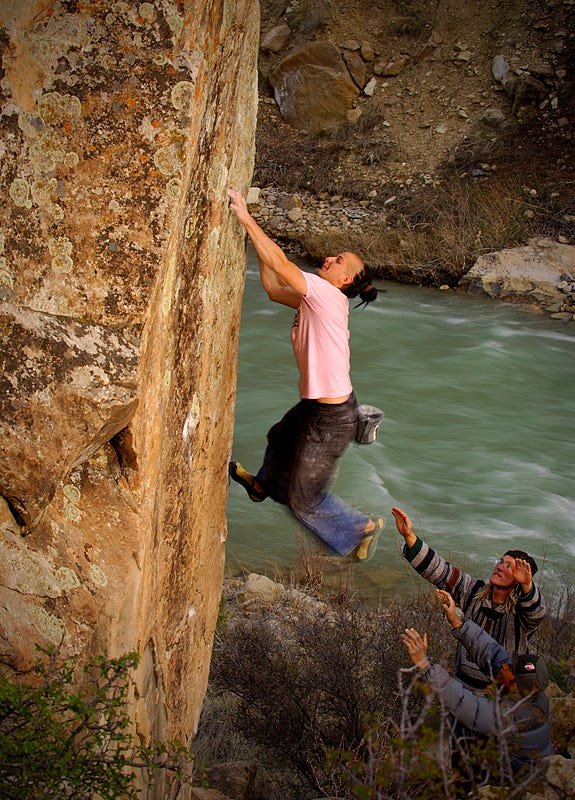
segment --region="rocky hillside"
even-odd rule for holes
[[[434,3],[417,0],[364,0],[316,3],[311,0],[263,0],[259,57],[260,95],[255,184],[313,195],[340,196],[374,212],[382,211],[387,230],[417,226],[435,192],[455,179],[512,186],[511,193],[529,193],[538,206],[532,226],[517,233],[514,244],[530,234],[550,234],[574,242],[575,170],[573,131],[575,116],[575,1],[567,0],[534,3],[530,0],[438,0]],[[338,51],[356,91],[344,114],[336,108],[330,121],[315,125],[314,115],[328,91],[326,82],[317,84],[316,94],[301,98],[299,119],[281,99],[277,74],[287,54],[312,42],[329,43]]]

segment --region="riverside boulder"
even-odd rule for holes
[[[470,295],[485,296],[507,302],[527,304],[534,304],[549,311],[556,312],[562,311],[567,299],[560,285],[570,275],[572,281],[575,274],[575,246],[559,243],[550,239],[531,239],[526,246],[506,249],[499,252],[489,253],[479,257],[473,266],[460,280],[458,287]]]

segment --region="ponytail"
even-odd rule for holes
[[[378,289],[373,286],[371,282],[373,277],[373,271],[368,265],[364,265],[363,269],[354,276],[352,283],[341,287],[341,291],[349,298],[356,298],[359,294],[360,302],[354,308],[361,306],[365,307],[376,299],[378,294]]]

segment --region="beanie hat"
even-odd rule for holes
[[[549,679],[547,667],[545,662],[541,657],[531,654],[520,654],[515,651],[512,655],[512,667],[514,672],[518,687],[522,694],[527,694],[532,691],[540,692],[545,690],[549,683]]]
[[[503,555],[508,555],[514,558],[518,558],[526,561],[531,565],[532,577],[537,572],[538,568],[535,560],[524,551],[520,550],[509,550]]]

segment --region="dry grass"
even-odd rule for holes
[[[382,222],[366,225],[360,233],[329,231],[319,234],[303,234],[298,238],[312,260],[320,260],[326,252],[336,252],[342,249],[355,249],[377,272],[380,277],[407,283],[438,286],[445,285],[455,286],[480,255],[525,244],[530,237],[561,235],[575,242],[575,227],[564,220],[570,209],[557,197],[541,194],[519,178],[512,179],[494,174],[483,179],[455,176],[439,185],[412,195],[400,192],[394,208],[382,216]]]

